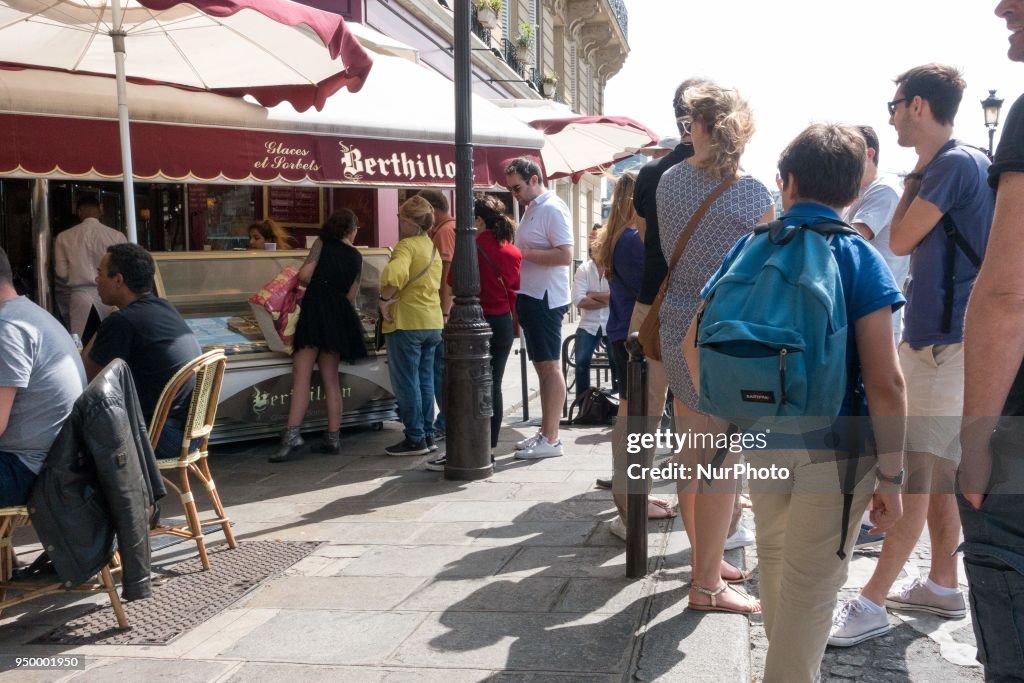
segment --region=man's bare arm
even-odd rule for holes
[[[935,226],[944,213],[931,202],[918,197],[921,181],[909,175],[905,182],[904,191],[894,213],[890,230],[890,249],[896,256],[904,256],[910,254]]]
[[[0,387],[0,435],[3,435],[9,424],[9,420],[12,409],[15,396],[17,391],[17,387]]]
[[[963,452],[961,471],[961,488],[974,505],[980,506],[990,467],[988,442],[1024,356],[1024,269],[1020,268],[1024,260],[1024,173],[1003,173],[1000,181],[992,227],[984,261],[972,293],[966,313],[964,333],[965,364],[964,427],[961,437]]]

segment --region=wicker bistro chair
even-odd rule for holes
[[[165,483],[178,493],[186,516],[186,525],[159,524],[151,531],[151,535],[168,534],[195,540],[204,570],[210,567],[203,534],[203,525],[220,524],[230,547],[237,547],[229,519],[222,505],[208,462],[208,443],[213,427],[226,364],[226,356],[222,350],[215,350],[203,354],[187,364],[174,375],[162,391],[149,428],[150,440],[155,449],[160,438],[176,395],[194,376],[195,382],[183,430],[184,431],[179,457],[157,459],[157,465],[161,471],[177,470],[179,485],[175,484],[167,474],[163,476]],[[190,474],[195,476],[204,485],[216,516],[204,520],[200,519],[191,487]]]
[[[12,581],[15,561],[15,552],[13,537],[16,528],[31,525],[28,508],[23,506],[0,508],[0,611],[21,603],[45,596],[66,591],[85,592],[90,593],[107,592],[119,628],[124,629],[130,627],[109,566],[105,566],[94,581],[75,587],[71,587],[52,579],[29,579]],[[17,593],[9,598],[9,592]]]

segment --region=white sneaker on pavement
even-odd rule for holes
[[[617,515],[607,523],[607,528],[610,534],[624,541],[627,539],[627,530],[625,525],[621,518]]]
[[[889,622],[887,613],[883,608],[876,612],[863,603],[858,597],[841,602],[833,616],[833,622],[828,640],[828,645],[839,647],[850,647],[865,641],[888,633],[892,628]]]
[[[564,456],[564,453],[561,441],[558,441],[552,444],[545,438],[541,436],[536,443],[524,450],[518,451],[515,455],[516,459],[525,460],[529,460]]]
[[[525,450],[530,448],[536,444],[542,437],[540,430],[537,433],[529,437],[519,441],[515,445],[515,450]]]
[[[739,525],[735,533],[727,538],[724,547],[725,551],[752,545],[755,541],[755,535],[753,531],[743,525]]]
[[[962,590],[948,595],[939,595],[929,588],[925,581],[916,577],[913,581],[887,596],[885,606],[893,609],[925,612],[948,618],[959,619],[966,615],[966,606]]]

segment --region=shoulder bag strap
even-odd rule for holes
[[[942,218],[942,225],[946,240],[946,247],[944,263],[943,286],[944,292],[943,309],[941,331],[947,333],[951,332],[953,311],[955,296],[955,273],[956,253],[957,247],[962,251],[975,268],[979,268],[982,261],[976,252],[959,231],[950,213],[946,212]]]
[[[431,256],[427,265],[406,283],[399,291],[399,293],[404,290],[426,274],[430,269],[437,256],[437,250],[435,245],[432,249]]]
[[[476,247],[479,254],[483,256],[492,270],[495,274],[507,297],[509,292],[509,291],[500,272],[493,261],[483,248],[478,243]]]
[[[666,291],[670,277],[682,255],[685,248],[700,221],[714,202],[720,196],[730,187],[738,181],[738,176],[724,181],[712,191],[691,217],[680,237],[670,260],[666,276],[662,284],[659,296],[663,297]]]

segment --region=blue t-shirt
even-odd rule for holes
[[[897,310],[906,302],[888,266],[877,250],[859,235],[834,235],[829,242],[838,266],[846,304],[848,321],[847,367],[859,367],[856,339],[855,321],[881,308],[889,308],[892,312]],[[780,219],[787,225],[820,222],[824,220],[839,222],[840,218],[832,209],[818,203],[804,202],[793,205]],[[713,285],[723,276],[734,259],[754,233],[750,233],[739,240],[728,252],[721,267],[712,277],[700,293],[705,298]],[[851,415],[850,397],[852,387],[848,385],[839,416]],[[865,396],[859,376],[848,381],[857,381],[860,395]],[[859,415],[867,415],[867,404],[865,399],[859,410]]]
[[[643,282],[645,251],[644,242],[636,228],[626,228],[615,245],[613,256],[613,267],[614,277],[609,279],[610,297],[607,333],[610,342],[624,341],[627,337],[629,325],[635,303]]]
[[[940,220],[912,251],[910,265],[910,282],[908,286],[903,338],[913,349],[935,344],[953,344],[962,342],[965,310],[978,270],[960,249],[956,248],[954,299],[950,332],[941,331],[944,305],[944,284],[947,239]],[[924,169],[918,197],[932,203],[941,211],[951,215],[959,231],[979,256],[983,258],[991,225],[994,206],[994,194],[986,181],[990,163],[985,154],[974,148],[960,145],[951,139]]]

